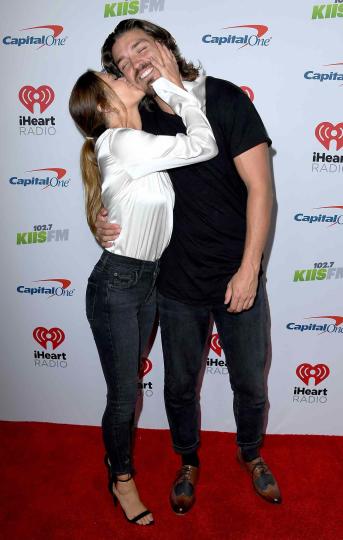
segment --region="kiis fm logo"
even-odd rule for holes
[[[230,26],[222,28],[223,30],[234,29],[246,29],[245,33],[239,30],[235,33],[227,33],[224,35],[219,36],[210,34],[206,34],[202,36],[202,42],[206,44],[223,45],[239,45],[239,49],[249,46],[254,47],[258,46],[262,47],[266,47],[270,45],[271,37],[264,37],[269,30],[268,26],[262,25],[253,25],[250,24],[246,25]]]
[[[106,3],[104,10],[104,17],[111,17],[131,15],[142,14],[149,12],[164,11],[165,0],[132,0],[128,1],[113,3]]]
[[[338,214],[336,210],[343,210],[343,205],[333,205],[331,206],[323,206],[314,209],[317,210],[328,210],[335,213],[331,215],[326,212],[322,213],[310,214],[298,213],[294,215],[294,220],[301,223],[316,224],[326,224],[327,227],[332,227],[335,225],[343,225],[343,214]]]
[[[67,37],[59,37],[63,31],[63,26],[57,25],[45,25],[43,26],[37,26],[20,29],[19,32],[26,32],[29,30],[34,30],[34,35],[27,34],[25,37],[22,35],[18,37],[14,37],[10,35],[5,36],[2,41],[4,45],[10,45],[19,47],[26,46],[34,46],[38,45],[37,50],[45,46],[49,47],[64,46],[66,41]],[[48,35],[44,30],[49,32]]]
[[[320,262],[314,263],[314,267],[309,269],[305,269],[295,270],[293,278],[293,282],[317,281],[337,279],[343,279],[343,267],[334,267],[334,261],[326,262]]]
[[[28,294],[32,296],[39,295],[44,295],[49,298],[54,297],[70,297],[74,295],[75,289],[70,289],[71,282],[69,279],[61,278],[51,278],[47,279],[37,280],[33,283],[40,283],[45,282],[52,283],[55,285],[49,286],[40,286],[32,287],[23,285],[19,285],[16,289],[18,293],[23,294]],[[56,283],[60,284],[57,287],[55,284]]]
[[[310,386],[313,388],[308,388],[295,386],[293,392],[293,402],[310,404],[319,403],[326,403],[328,394],[327,388],[315,388],[325,380],[330,375],[330,368],[325,364],[320,364],[312,365],[307,363],[303,363],[296,368],[296,375],[306,386]]]
[[[17,232],[16,243],[18,245],[26,245],[48,243],[53,241],[57,242],[68,241],[69,239],[69,229],[52,229],[52,224],[45,224],[41,225],[37,225],[33,226],[33,231],[25,232]]]
[[[324,319],[324,321],[328,320],[333,322],[324,322],[323,324],[317,323],[299,323],[291,322],[286,325],[287,330],[295,331],[303,333],[311,332],[317,335],[328,334],[336,334],[343,335],[343,326],[341,326],[343,322],[343,316],[331,315],[322,315],[320,316],[315,316],[304,318],[307,320],[311,320],[313,319],[320,320]]]
[[[246,86],[241,86],[240,88],[248,95],[249,98],[253,103],[254,99],[254,93],[252,89],[250,87]]]
[[[343,17],[343,6],[342,4],[343,0],[335,0],[334,3],[324,4],[318,4],[313,6],[312,15],[312,19],[326,19],[330,18]]]
[[[27,173],[42,172],[48,173],[46,176],[42,177],[44,175],[37,176],[33,176],[25,178],[16,176],[12,176],[9,178],[9,182],[11,185],[23,187],[31,187],[40,186],[42,190],[44,190],[50,187],[55,188],[64,188],[68,187],[70,182],[70,178],[64,178],[67,172],[67,170],[63,168],[49,167],[45,167],[47,168],[42,168],[26,171]]]
[[[138,389],[147,397],[151,397],[153,394],[153,385],[151,381],[145,382],[141,380],[151,371],[153,366],[152,362],[149,358],[143,357],[141,360],[141,364],[139,373],[139,377],[140,381],[138,383]]]
[[[331,146],[332,149],[334,146],[337,152],[343,148],[343,122],[340,122],[335,125],[327,121],[323,121],[316,126],[315,131],[315,137],[324,148],[329,151]],[[334,173],[343,171],[343,155],[333,154],[328,154],[324,152],[318,152],[314,151],[312,159],[312,172],[325,172]]]
[[[35,108],[41,114],[53,103],[55,96],[54,90],[49,85],[42,85],[37,88],[29,85],[25,85],[19,91],[18,96],[21,103],[28,111],[34,114]],[[55,135],[56,131],[55,124],[55,116],[37,118],[30,116],[19,115],[19,131],[20,135]]]
[[[206,366],[206,373],[212,375],[220,374],[221,375],[228,373],[226,361],[225,359],[212,358],[208,355]],[[222,348],[219,339],[218,333],[214,333],[216,334],[212,334],[209,340],[209,347],[217,356],[222,357]]]
[[[50,352],[52,353],[45,352],[48,348],[49,343],[53,351],[61,345],[65,339],[65,334],[63,330],[57,327],[50,328],[49,330],[44,327],[38,327],[33,330],[33,337],[35,340],[45,351],[34,350],[34,367],[58,367],[67,368],[67,358],[65,352],[58,352],[60,353]]]
[[[321,82],[334,81],[343,81],[343,72],[333,71],[327,72],[316,72],[312,70],[311,70],[304,72],[304,78],[308,80],[312,80]],[[324,65],[324,67],[326,67],[343,66],[343,62],[339,62],[337,63]]]

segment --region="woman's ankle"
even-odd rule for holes
[[[115,483],[120,482],[118,483],[122,483],[129,482],[132,478],[132,477],[131,473],[125,473],[123,474],[117,475],[116,478]]]

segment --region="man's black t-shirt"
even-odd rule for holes
[[[246,212],[247,190],[234,165],[233,158],[263,142],[271,143],[263,124],[255,108],[246,94],[233,84],[223,80],[206,77],[206,114],[214,133],[219,151],[217,157],[202,163],[178,168],[168,171],[175,191],[174,225],[170,244],[162,256],[158,287],[159,291],[165,296],[189,304],[210,304],[223,302],[228,281],[239,268],[243,254],[246,231]],[[186,132],[180,117],[163,112],[156,104],[151,112],[141,109],[143,129],[148,132],[156,134],[174,135]]]

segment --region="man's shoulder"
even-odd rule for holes
[[[236,85],[230,81],[210,76],[206,76],[206,85],[207,95],[212,97],[211,93],[216,94],[215,98],[216,97],[221,96],[232,97],[236,97],[245,93]]]

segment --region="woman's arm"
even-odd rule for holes
[[[173,83],[161,77],[152,84],[158,96],[171,106],[175,113],[180,115],[187,129],[187,134],[179,134],[175,136],[153,135],[140,130],[124,129],[114,130],[110,140],[110,152],[117,159],[132,178],[138,178],[152,172],[193,164],[213,158],[218,152],[217,147],[211,127],[205,115],[201,112],[199,104],[195,97]]]

